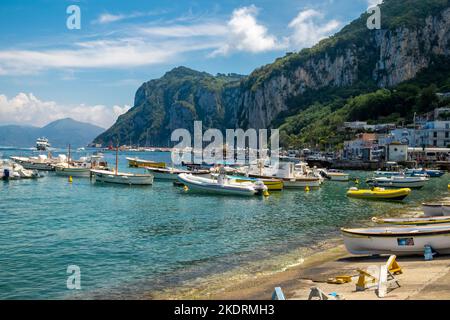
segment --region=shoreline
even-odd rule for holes
[[[176,300],[180,299],[195,300],[199,299],[212,300],[270,300],[274,287],[281,287],[287,300],[288,299],[304,300],[308,298],[310,287],[317,286],[326,292],[337,292],[344,295],[347,300],[372,299],[379,299],[372,289],[361,292],[355,292],[355,284],[358,278],[353,278],[351,283],[339,285],[325,283],[328,278],[346,274],[354,276],[357,268],[365,268],[372,265],[381,265],[387,261],[388,256],[356,256],[348,253],[341,238],[325,240],[320,243],[302,258],[297,259],[298,263],[292,264],[273,272],[262,272],[253,276],[238,274],[233,274],[234,269],[226,273],[211,276],[211,278],[219,278],[209,283],[207,277],[198,288],[193,284],[178,289],[170,288],[166,290],[145,295],[146,298]],[[436,299],[450,299],[450,255],[446,256],[435,257],[433,261],[424,261],[423,257],[419,256],[398,257],[397,260],[405,271],[404,274],[398,276],[400,283],[404,282],[401,288],[395,290],[384,299],[418,299],[425,297],[432,297]],[[385,212],[378,216],[391,217],[409,217],[416,216],[422,212],[418,203],[401,209],[395,209]],[[431,201],[445,201],[446,197],[440,197]],[[448,279],[447,285],[438,281],[442,278]],[[298,252],[306,248],[298,248]],[[291,251],[286,255],[292,255]],[[322,247],[327,247],[324,251]]]

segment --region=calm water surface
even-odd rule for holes
[[[94,183],[88,179],[74,178],[72,185],[65,178],[49,173],[42,179],[4,182],[0,181],[0,299],[26,299],[103,298],[136,298],[145,293],[182,285],[186,281],[223,273],[245,265],[249,272],[261,268],[261,262],[298,248],[309,247],[326,239],[338,237],[340,227],[358,225],[372,216],[416,205],[425,200],[446,196],[448,176],[433,180],[422,190],[416,191],[402,204],[348,199],[344,194],[351,183],[326,182],[321,189],[307,193],[300,190],[288,190],[273,194],[268,198],[245,198],[186,194],[169,182],[156,181],[152,187],[117,186]],[[81,270],[81,290],[71,291],[66,288],[67,265],[78,265]],[[133,153],[132,156],[159,161],[169,161],[170,153]],[[2,157],[31,154],[31,151],[2,149]],[[120,171],[144,171],[126,168],[126,157],[132,154],[120,154]],[[114,153],[105,153],[109,164],[114,165]],[[353,176],[363,178],[369,173],[352,171]],[[78,153],[75,158],[86,154]]]

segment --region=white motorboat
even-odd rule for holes
[[[415,226],[393,226],[369,228],[349,229],[341,229],[345,245],[348,251],[353,254],[360,255],[387,254],[403,255],[414,254],[423,254],[425,246],[431,246],[433,250],[442,254],[446,254],[450,253],[450,224],[439,224],[437,225]]]
[[[46,151],[50,146],[50,144],[47,138],[41,137],[43,138],[38,138],[36,142],[36,149],[39,151]]]
[[[147,167],[146,169],[149,173],[153,174],[155,179],[160,180],[169,180],[174,181],[178,180],[178,175],[183,173],[196,175],[201,176],[209,177],[209,170],[199,170],[193,171],[187,170],[171,167],[163,168],[159,168]]]
[[[49,158],[45,155],[40,155],[36,157],[20,157],[12,156],[11,159],[15,162],[21,165],[26,169],[33,170],[50,171],[54,171],[54,167],[52,166],[57,163],[52,159]]]
[[[349,181],[349,174],[345,173],[344,172],[340,170],[330,169],[329,170],[325,169],[317,169],[317,170],[323,177],[332,181],[340,181],[345,182]]]
[[[143,174],[127,173],[123,173],[118,171],[118,148],[116,148],[116,163],[114,171],[95,169],[90,170],[94,177],[96,182],[100,182],[117,184],[136,185],[153,185],[154,176],[151,174]]]
[[[225,175],[221,174],[217,179],[206,178],[189,174],[183,173],[178,176],[179,181],[185,185],[189,191],[213,194],[247,196],[253,196],[259,194],[267,194],[267,188],[262,181],[248,182],[236,182],[236,180],[228,179]]]
[[[367,180],[367,183],[373,186],[393,188],[413,188],[417,189],[423,187],[429,179],[425,177],[417,177],[395,176],[389,177],[377,177]]]
[[[31,179],[35,179],[40,177],[39,173],[35,170],[30,170],[25,168],[19,164],[9,160],[0,160],[0,179],[4,180],[8,180]]]
[[[265,179],[278,179],[283,181],[284,188],[315,188],[319,188],[322,182],[322,178],[318,177],[313,171],[301,171],[299,165],[297,165],[297,171],[294,163],[289,162],[287,163],[281,163],[277,166],[271,167],[267,167],[260,164],[256,167],[252,166],[238,170],[238,173],[249,177]]]

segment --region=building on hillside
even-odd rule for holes
[[[415,146],[429,147],[436,147],[445,148],[450,146],[450,121],[431,121],[433,122],[428,122],[420,129],[415,131],[419,131],[418,135],[420,138],[420,144],[416,144]]]
[[[355,160],[357,159],[362,160],[370,160],[372,152],[367,150],[376,150],[378,145],[377,136],[375,133],[361,133],[356,136],[356,139],[349,141],[345,141],[344,144],[343,159]]]

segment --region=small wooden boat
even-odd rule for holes
[[[450,253],[450,224],[440,224],[438,225],[416,226],[393,226],[370,228],[347,229],[342,227],[341,231],[344,239],[344,243],[348,251],[353,254],[360,255],[387,254],[403,255],[418,254],[423,255],[425,245],[431,246],[433,250],[441,254],[446,254]]]
[[[442,203],[440,202],[437,202],[433,203],[422,203],[422,207],[425,216],[433,217],[436,216],[442,216],[443,214]]]
[[[96,183],[97,182],[112,183],[116,184],[137,185],[153,185],[153,176],[149,174],[120,173],[120,172],[93,169],[91,171],[95,178]]]
[[[57,175],[63,176],[82,177],[90,177],[91,173],[91,168],[89,167],[77,166],[66,163],[67,164],[58,164],[54,166],[56,174]]]
[[[423,187],[429,179],[424,177],[417,177],[395,176],[389,177],[376,177],[372,179],[367,179],[367,183],[372,186],[382,187],[397,188],[411,188],[418,189]]]
[[[214,194],[227,195],[250,196],[267,193],[267,187],[261,182],[243,182],[239,183],[235,181],[227,179],[226,176],[220,175],[217,180],[196,176],[183,173],[178,176],[179,181],[183,183],[187,188],[188,191],[205,193]]]
[[[94,169],[91,170],[91,172],[95,178],[96,183],[97,182],[112,183],[116,184],[137,185],[152,185],[154,178],[152,174],[142,174],[126,173],[122,173],[118,171],[118,148],[116,148],[116,161],[115,170],[113,171]]]
[[[251,182],[262,181],[269,191],[281,191],[283,188],[283,181],[279,179],[263,179],[255,178],[240,176],[232,176],[228,175],[227,177],[231,180],[233,180],[237,182],[244,182],[249,181]]]
[[[372,221],[379,224],[384,224],[407,225],[422,225],[435,224],[450,223],[450,216],[439,216],[437,217],[424,217],[402,218],[380,218],[374,217],[373,216]]]
[[[393,189],[388,190],[383,188],[378,188],[376,187],[372,189],[364,189],[350,188],[347,193],[348,198],[349,197],[373,200],[393,200],[398,201],[402,200],[406,197],[411,193],[411,189],[407,188],[398,189],[392,190]]]
[[[157,162],[149,160],[145,160],[137,158],[138,157],[134,158],[127,157],[126,159],[128,162],[129,167],[142,168],[150,167],[151,168],[166,168],[166,163],[164,162]]]
[[[349,181],[349,174],[345,173],[342,171],[330,169],[326,171],[326,176],[332,181],[342,181],[346,182]]]

